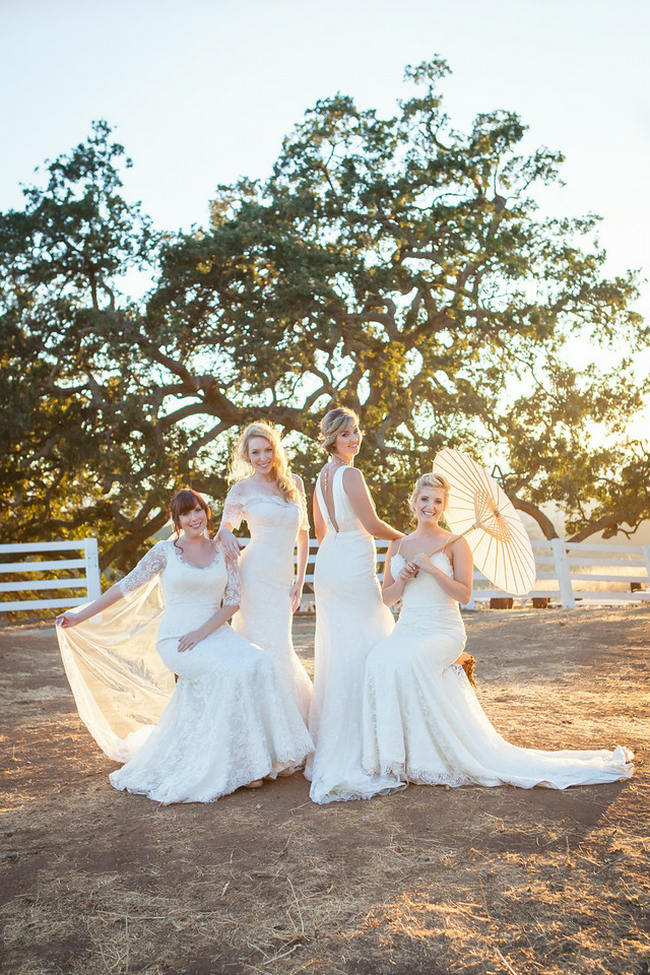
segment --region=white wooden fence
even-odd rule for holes
[[[96,598],[101,594],[97,541],[94,537],[75,541],[5,544],[0,545],[0,556],[13,555],[16,561],[0,561],[0,576],[10,574],[25,577],[16,581],[0,582],[0,593],[36,592],[50,590],[84,589],[86,593],[78,598],[68,596],[49,599],[31,598],[0,602],[0,612],[72,607]],[[69,558],[35,559],[29,556],[46,554],[51,555],[60,551],[81,553],[81,557]],[[34,577],[45,572],[48,578]],[[67,575],[71,570],[75,570],[75,576]]]
[[[603,604],[618,604],[631,601],[650,601],[650,545],[637,546],[600,543],[573,543],[557,538],[550,540],[535,540],[531,542],[534,551],[537,568],[536,587],[524,597],[514,597],[524,603],[535,598],[545,598],[559,602],[566,608],[574,608],[577,601],[583,600]],[[474,609],[477,603],[510,595],[502,590],[494,589],[486,578],[476,569],[474,575],[474,590],[470,602],[463,608]],[[313,564],[318,545],[315,540],[311,540],[306,583],[313,586]],[[376,540],[378,568],[382,576],[388,541]],[[584,583],[628,584],[628,591],[606,587],[602,589],[586,588]],[[314,600],[308,592],[303,599],[303,606],[306,610]],[[645,590],[630,591],[629,583],[645,586]],[[606,570],[601,572],[587,571],[589,567]],[[619,573],[607,570],[617,569]],[[554,581],[555,587],[548,586]],[[249,539],[239,539],[245,543]]]
[[[532,541],[538,570],[535,588],[524,597],[515,597],[524,602],[536,598],[547,598],[559,602],[566,608],[574,608],[578,599],[610,605],[631,601],[650,601],[650,546],[610,545],[602,543],[572,543],[557,539]],[[23,599],[0,602],[0,612],[63,608],[75,606],[98,597],[101,591],[96,538],[86,538],[78,541],[6,544],[0,545],[0,555],[24,556],[50,554],[63,551],[81,553],[81,557],[67,559],[0,561],[0,576],[10,574],[25,576],[18,581],[0,582],[0,593],[77,589],[86,590],[83,596],[48,599]],[[509,595],[501,590],[489,588],[490,584],[481,573],[475,570],[473,599],[463,608],[474,609],[477,603]],[[635,583],[647,588],[632,592],[608,587],[603,589],[584,588],[586,583],[604,583],[615,585]],[[313,565],[319,543],[311,539],[306,581],[309,588],[313,588]],[[382,576],[388,542],[376,540],[378,570]],[[313,608],[313,593],[305,592],[301,609],[308,611]],[[72,577],[60,574],[71,570],[83,570]],[[28,578],[37,574],[48,573],[48,578]],[[239,538],[240,543],[247,544],[249,538]]]

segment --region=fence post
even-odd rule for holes
[[[646,570],[648,578],[648,585],[650,585],[650,544],[641,546],[643,558],[645,563]]]
[[[555,568],[562,604],[564,608],[575,608],[575,601],[572,586],[569,563],[565,547],[565,541],[561,538],[555,537],[550,540],[553,551]]]
[[[92,601],[98,598],[101,594],[101,586],[98,559],[98,547],[96,538],[84,538],[84,549],[86,564],[86,575],[88,599]]]

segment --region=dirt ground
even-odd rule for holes
[[[3,784],[0,860],[1,917],[4,927],[2,973],[80,975],[251,975],[395,975],[613,973],[650,975],[648,837],[648,649],[650,606],[619,609],[543,610],[468,613],[469,650],[477,657],[478,696],[495,726],[515,744],[538,747],[608,747],[624,743],[637,751],[637,776],[628,782],[566,790],[413,787],[390,797],[318,807],[309,802],[307,782],[299,775],[205,805],[158,806],[145,798],[118,793],[107,782],[113,764],[101,754],[77,716],[50,626],[12,626],[0,630]],[[314,624],[301,619],[295,633],[303,660],[311,667]]]

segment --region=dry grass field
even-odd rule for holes
[[[3,936],[1,971],[24,975],[210,975],[337,975],[558,975],[562,973],[650,975],[647,921],[649,900],[647,661],[650,607],[468,613],[469,649],[477,658],[478,695],[495,726],[516,744],[543,747],[606,747],[625,743],[638,753],[637,776],[628,782],[556,792],[551,790],[410,788],[394,796],[322,807],[312,805],[302,776],[277,781],[256,792],[241,791],[214,804],[166,807],[110,789],[106,775],[112,767],[80,723],[60,664],[52,627],[21,625],[0,629],[3,784],[0,866]],[[295,629],[302,656],[311,665],[313,625],[299,620]]]

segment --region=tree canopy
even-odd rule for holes
[[[524,124],[512,111],[478,114],[468,132],[456,131],[443,109],[440,89],[448,67],[438,58],[405,71],[410,93],[388,119],[340,94],[317,102],[285,140],[269,178],[218,186],[207,227],[173,234],[156,231],[139,207],[123,199],[122,168],[129,163],[106,122],[97,122],[87,141],[47,165],[45,184],[25,188],[25,208],[0,215],[0,364],[6,401],[1,469],[4,538],[24,540],[99,534],[103,564],[130,565],[145,542],[166,520],[165,502],[173,490],[188,483],[218,498],[225,492],[227,450],[240,425],[263,416],[285,430],[297,470],[310,480],[321,463],[314,442],[319,416],[336,403],[358,410],[366,435],[360,463],[373,486],[382,515],[404,525],[409,486],[443,444],[467,450],[493,470],[516,505],[536,518],[547,538],[558,532],[542,509],[552,500],[563,510],[574,537],[632,531],[650,514],[648,445],[627,440],[625,428],[648,390],[633,380],[632,357],[648,340],[648,328],[632,308],[638,287],[633,272],[607,277],[604,252],[594,241],[597,217],[547,219],[539,214],[534,190],[559,179],[562,155],[545,148],[523,154]],[[610,351],[612,371],[568,364],[565,343],[574,336]],[[150,273],[152,284],[144,299],[129,299],[119,292],[129,268]]]

